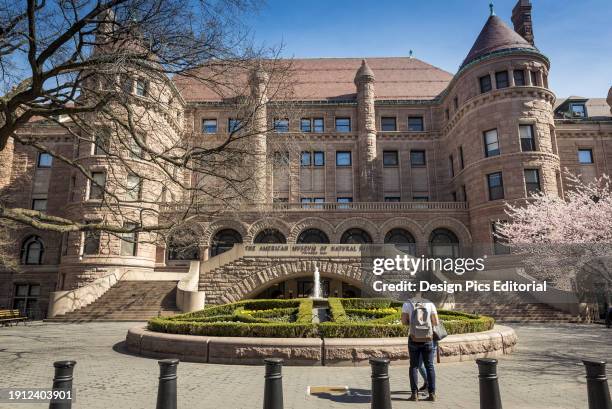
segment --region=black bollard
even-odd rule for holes
[[[586,370],[587,387],[588,397],[588,409],[612,409],[612,405],[610,395],[606,374],[606,361],[583,360]]]
[[[57,361],[53,363],[55,370],[52,389],[57,390],[70,391],[71,399],[67,399],[56,401],[50,400],[49,409],[70,409],[72,406],[72,387],[74,366],[76,365],[76,361]]]
[[[479,373],[480,405],[480,409],[502,409],[502,407],[497,374],[497,359],[483,358],[476,360],[478,365]]]
[[[390,385],[388,369],[390,360],[386,358],[370,358],[369,362],[371,366],[372,372],[371,376],[372,382],[371,390],[372,388],[371,409],[391,409]]]
[[[283,359],[279,358],[264,358],[265,368],[265,381],[264,392],[263,409],[283,409],[283,397],[282,374],[282,369]]]
[[[158,361],[160,369],[158,392],[156,409],[177,409],[177,368],[179,361],[178,359],[165,359]]]

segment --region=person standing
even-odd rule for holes
[[[413,300],[405,302],[402,308],[402,314],[401,319],[403,324],[409,326],[409,334],[408,345],[410,360],[410,366],[409,373],[411,392],[410,401],[418,401],[418,369],[421,359],[425,367],[427,378],[427,387],[429,395],[425,400],[430,401],[436,401],[435,371],[434,366],[434,348],[433,329],[438,323],[438,316],[436,306],[430,301],[422,298],[419,292]]]

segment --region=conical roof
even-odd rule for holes
[[[502,19],[495,15],[491,15],[488,19],[467,56],[462,63],[461,68],[473,61],[488,54],[504,50],[515,49],[528,49],[537,51],[537,48],[531,44],[506,24]]]
[[[360,67],[357,72],[355,77],[355,81],[362,77],[371,77],[373,80],[375,77],[373,72],[367,63],[366,59],[362,59],[362,62]]]

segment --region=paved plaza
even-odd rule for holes
[[[156,360],[130,355],[125,352],[122,344],[126,331],[137,323],[98,323],[76,324],[33,323],[0,329],[0,388],[17,387],[43,388],[51,386],[53,373],[52,362],[61,359],[76,359],[75,382],[77,398],[73,408],[102,409],[153,409],[156,402],[158,367]],[[612,331],[600,325],[515,325],[519,338],[518,350],[513,354],[500,359],[499,368],[501,394],[505,409],[566,409],[586,407],[586,386],[581,357],[604,358],[612,356]],[[244,409],[262,407],[263,367],[179,363],[179,408]],[[285,409],[350,408],[369,408],[370,367],[284,367]],[[407,402],[408,374],[406,366],[392,366],[390,371],[393,408],[429,407],[478,409],[478,385],[476,364],[472,362],[443,364],[437,366],[439,402]],[[352,390],[350,396],[305,396],[308,385],[348,385]],[[45,404],[22,404],[10,405],[0,403],[0,408],[33,409],[45,408]]]

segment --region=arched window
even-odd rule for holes
[[[223,253],[231,249],[235,245],[233,244],[242,243],[242,238],[240,234],[235,230],[231,229],[224,229],[217,232],[214,236],[211,244],[210,251],[210,256],[213,257]]]
[[[357,228],[352,228],[345,231],[341,237],[340,243],[345,244],[367,244],[372,243],[371,236],[365,231],[361,229]]]
[[[37,236],[29,236],[23,243],[21,250],[21,260],[22,264],[33,265],[37,265],[42,264],[43,255],[44,253],[44,248],[42,240]]]
[[[195,232],[190,229],[181,229],[181,230],[174,232],[168,241],[167,254],[168,260],[200,260],[199,247],[199,243],[198,241],[199,237]]]
[[[432,257],[447,258],[455,258],[459,256],[459,241],[457,237],[454,233],[447,229],[440,228],[435,230],[431,233],[429,241],[430,249],[430,254]]]
[[[384,239],[384,244],[393,244],[396,248],[402,252],[416,256],[416,245],[415,240],[411,233],[405,229],[399,228],[394,228],[389,231],[386,235]]]
[[[328,237],[322,230],[311,228],[313,229],[307,229],[301,232],[297,239],[297,244],[329,244],[330,242]]]
[[[275,229],[264,229],[257,234],[253,242],[256,244],[263,244],[267,243],[274,244],[282,244],[286,243],[286,239],[284,235],[279,231]]]

